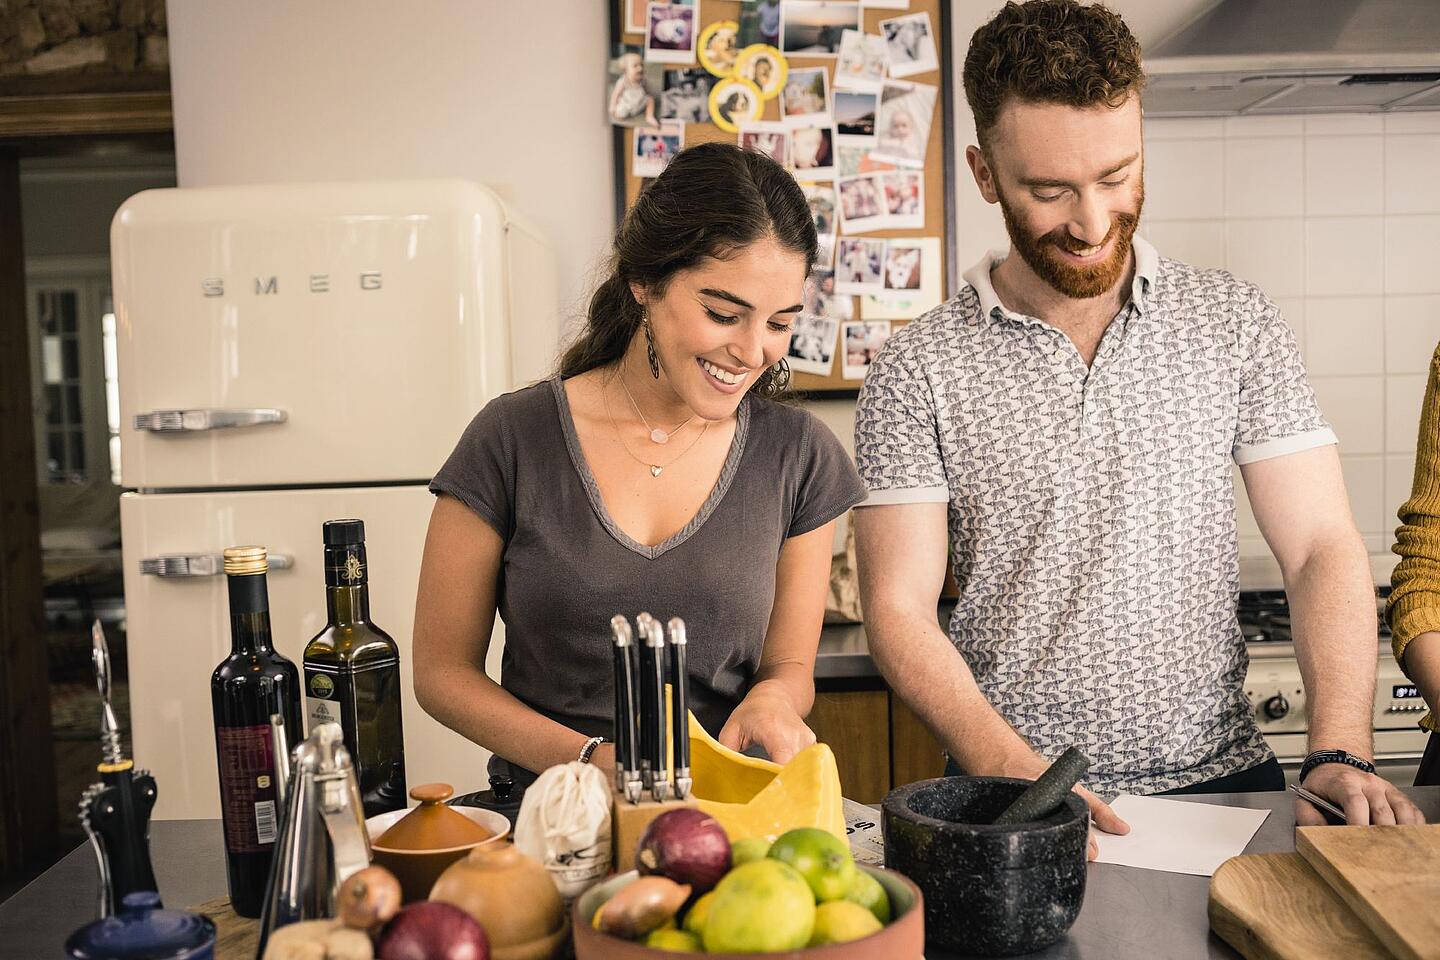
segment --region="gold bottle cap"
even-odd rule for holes
[[[242,575],[265,574],[268,569],[267,552],[264,546],[238,546],[226,548],[224,552],[224,572],[228,575]]]

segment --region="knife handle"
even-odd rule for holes
[[[646,791],[652,791],[654,786],[655,757],[653,751],[654,731],[660,716],[655,689],[652,678],[656,669],[654,648],[648,642],[650,626],[653,619],[649,614],[642,612],[637,618],[638,635],[637,640],[639,670],[638,681],[640,709],[639,714],[638,747],[642,787]]]
[[[669,632],[669,656],[671,695],[675,796],[682,800],[688,797],[691,787],[688,727],[688,686],[687,653],[688,641],[686,627],[682,619],[675,617],[668,622]]]
[[[614,644],[613,651],[615,682],[615,703],[614,736],[616,746],[615,789],[617,793],[624,793],[628,779],[627,772],[634,768],[634,738],[635,734],[633,660],[633,637],[628,619],[617,614],[611,621]]]
[[[671,787],[668,767],[667,734],[667,716],[664,690],[665,682],[666,651],[663,625],[651,617],[646,628],[647,647],[651,652],[650,669],[645,678],[646,685],[653,689],[653,696],[656,707],[651,742],[653,778],[651,789],[652,798],[657,802],[664,802],[669,798]]]

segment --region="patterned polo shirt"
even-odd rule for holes
[[[1109,324],[1089,369],[1063,331],[1002,306],[991,283],[990,270],[1005,256],[994,252],[969,272],[957,296],[902,328],[890,340],[868,373],[857,409],[855,456],[872,504],[947,502],[950,548],[960,595],[948,632],[990,702],[1042,755],[1052,757],[1074,744],[1093,760],[1085,782],[1102,796],[1170,790],[1248,769],[1270,757],[1242,688],[1248,659],[1237,621],[1238,548],[1232,467],[1337,442],[1314,400],[1291,329],[1260,289],[1221,270],[1203,270],[1164,258],[1137,235],[1131,300]]]

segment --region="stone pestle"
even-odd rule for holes
[[[1010,825],[1043,819],[1055,811],[1089,767],[1090,761],[1078,748],[1070,747],[1043,772],[1038,779],[1016,799],[993,821],[995,825]]]

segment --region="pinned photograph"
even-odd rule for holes
[[[781,9],[781,49],[785,54],[815,57],[832,57],[838,54],[842,34],[845,29],[857,30],[861,29],[861,12],[858,2],[838,2],[834,0],[786,0]]]
[[[888,241],[885,265],[884,291],[879,294],[862,296],[860,306],[860,317],[865,320],[912,320],[940,305],[942,288],[940,240],[937,236],[916,238],[893,238]]]
[[[924,229],[924,180],[922,171],[910,170],[897,171],[877,174],[882,184],[887,214],[887,226],[893,229]]]
[[[684,124],[677,122],[665,122],[655,129],[647,128],[636,128],[633,132],[632,174],[639,177],[657,177],[684,146]]]
[[[824,316],[843,321],[854,319],[854,299],[850,295],[837,293],[833,270],[817,268],[813,270],[806,283],[803,302],[804,313],[813,316]]]
[[[793,371],[829,377],[833,370],[840,320],[834,317],[807,313],[802,313],[793,322],[791,337],[787,352],[787,363]]]
[[[738,37],[738,24],[734,21],[716,21],[705,27],[700,35],[697,54],[699,61],[706,71],[717,78],[731,75],[735,69],[739,51]]]
[[[778,49],[765,44],[755,44],[741,50],[738,56],[734,75],[748,80],[761,90],[764,99],[769,100],[778,95],[786,82],[788,73],[788,63]]]
[[[781,115],[788,120],[800,118],[818,118],[830,114],[830,97],[828,71],[822,67],[791,69],[781,94]]]
[[[780,0],[741,0],[741,11],[739,15],[739,44],[741,48],[758,43],[780,48]]]
[[[838,180],[837,186],[841,216],[841,231],[846,234],[855,234],[886,228],[890,225],[885,203],[884,188],[879,174],[863,174]]]
[[[676,120],[688,123],[698,123],[709,122],[708,97],[715,80],[705,69],[691,68],[682,70],[669,70],[664,73],[664,89],[660,97],[659,114],[660,120]]]
[[[905,10],[909,9],[909,0],[861,0],[863,6],[874,9],[882,9]]]
[[[891,335],[891,321],[856,321],[842,324],[843,378],[849,380],[863,380],[872,364]]]
[[[841,236],[837,239],[834,284],[836,292],[842,294],[874,294],[883,293],[883,271],[886,243],[884,238],[854,238]]]
[[[885,81],[881,90],[878,120],[877,141],[873,152],[878,159],[912,167],[923,167],[938,90],[934,86],[898,81]]]
[[[696,58],[697,34],[696,9],[693,5],[677,3],[652,3],[648,4],[648,27],[645,56],[647,60],[662,63],[693,63]]]
[[[834,96],[835,104],[834,113],[838,142],[843,145],[854,145],[873,146],[876,140],[876,130],[879,94],[875,92],[837,91]]]
[[[658,125],[657,106],[657,95],[664,81],[663,67],[645,63],[638,47],[621,47],[619,54],[610,61],[607,101],[607,114],[612,124],[629,127],[640,125]]]
[[[888,50],[890,76],[896,78],[937,70],[938,64],[935,41],[928,13],[923,12],[881,21],[879,25]]]
[[[802,122],[791,126],[791,149],[792,165],[797,180],[833,180],[835,139],[833,125],[820,125]]]
[[[645,34],[647,30],[647,11],[648,5],[647,0],[625,0],[625,8],[623,32],[628,33]]]
[[[743,149],[764,154],[783,166],[789,168],[789,127],[782,122],[774,121],[743,122],[739,126],[738,145]]]
[[[834,186],[830,183],[801,183],[801,187],[806,197],[815,226],[819,243],[817,265],[828,269],[832,265],[837,231],[836,202]]]
[[[888,59],[888,48],[883,37],[854,30],[844,30],[835,69],[835,86],[837,90],[861,90],[878,91],[887,71]]]
[[[711,88],[708,105],[711,119],[722,131],[739,134],[739,124],[759,120],[763,112],[764,104],[760,90],[749,80],[732,76],[720,80]]]

